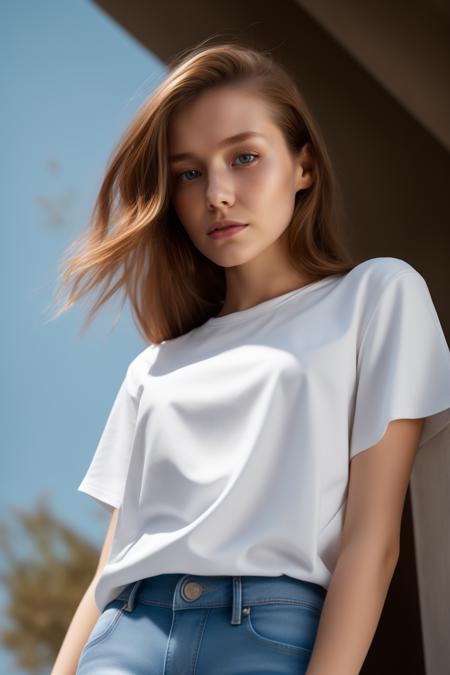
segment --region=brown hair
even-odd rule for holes
[[[168,128],[172,114],[206,90],[218,85],[239,84],[255,90],[267,103],[291,150],[297,152],[307,141],[311,144],[315,162],[314,185],[297,193],[293,216],[286,232],[289,256],[297,270],[314,280],[333,274],[347,272],[356,265],[338,236],[339,214],[343,213],[340,191],[322,135],[290,73],[273,59],[270,53],[230,41],[216,45],[200,45],[177,56],[169,65],[168,74],[141,107],[119,140],[109,161],[86,231],[65,250],[69,255],[78,244],[80,250],[71,257],[61,274],[62,286],[57,298],[70,285],[69,297],[54,318],[63,313],[93,288],[101,284],[101,291],[87,318],[88,323],[99,308],[121,287],[124,291],[124,301],[129,298],[138,329],[146,341],[157,343],[182,335],[217,313],[225,297],[225,273],[223,268],[206,258],[191,242],[171,203],[171,185],[168,164]],[[111,284],[117,271],[119,277]]]

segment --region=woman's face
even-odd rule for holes
[[[300,155],[295,159],[289,151],[281,131],[271,118],[264,100],[248,90],[230,84],[204,93],[172,118],[168,136],[173,205],[180,220],[194,245],[207,257],[217,264],[226,267],[241,265],[265,252],[265,259],[269,248],[281,249],[280,237],[292,219],[296,191],[311,185],[309,146],[304,146]],[[231,236],[215,239],[207,233],[213,222],[222,219],[235,220],[248,225]],[[226,139],[247,132],[248,137],[232,141]],[[172,158],[179,154],[187,155],[182,158]]]

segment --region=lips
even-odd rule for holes
[[[238,221],[228,220],[223,220],[221,221],[217,221],[210,226],[207,231],[207,234],[210,234],[215,231],[219,230],[228,229],[232,227],[242,227],[247,224]]]
[[[245,224],[239,224],[241,225],[236,225],[223,227],[216,229],[210,232],[208,236],[212,239],[221,239],[231,237],[240,232],[244,230],[249,225]]]
[[[230,228],[234,227],[238,227],[238,225],[230,225],[226,226],[222,226],[214,229],[209,233],[213,232],[230,229]]]

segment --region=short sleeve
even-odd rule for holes
[[[117,393],[90,465],[83,479],[77,489],[89,495],[110,512],[121,505],[123,492],[130,459],[136,423],[137,409],[137,400],[130,383],[130,365]]]
[[[425,418],[418,449],[450,423],[450,352],[427,285],[423,277],[413,267],[411,271],[403,271],[390,280],[382,292],[363,332],[357,351],[355,401],[350,437],[349,459],[381,440],[391,420],[406,418]]]

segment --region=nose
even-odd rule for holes
[[[208,206],[211,208],[219,207],[224,204],[232,205],[234,198],[234,191],[230,180],[229,180],[223,175],[218,172],[211,172],[207,182],[206,193],[206,198]]]

